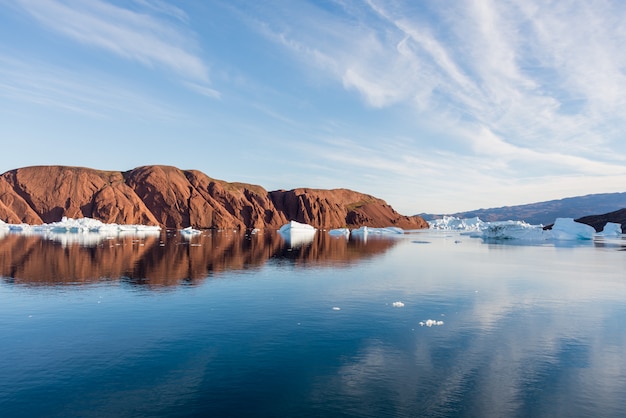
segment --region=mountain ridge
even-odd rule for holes
[[[613,193],[590,194],[527,204],[474,210],[449,214],[444,215],[465,218],[479,217],[482,221],[489,221],[522,220],[531,224],[552,224],[556,218],[575,218],[573,219],[592,217],[617,211],[626,207],[626,192]],[[428,220],[440,218],[445,214],[430,214],[422,213],[418,215]]]
[[[9,223],[21,223],[38,224],[58,221],[63,217],[75,218],[88,217],[108,223],[157,225],[167,228],[225,228],[248,229],[278,228],[291,220],[309,224],[322,229],[365,226],[380,227],[394,226],[406,229],[420,229],[429,227],[419,215],[405,216],[398,213],[381,198],[346,189],[318,189],[302,188],[267,192],[262,186],[243,183],[232,183],[212,178],[198,170],[183,170],[169,165],[154,165],[142,166],[126,171],[108,171],[82,167],[50,165],[24,167],[8,171],[0,175],[0,220]]]

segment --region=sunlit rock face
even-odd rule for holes
[[[59,221],[62,217],[75,218],[89,217],[107,223],[151,225],[158,225],[168,228],[183,228],[191,226],[197,228],[278,228],[292,219],[321,229],[362,226],[383,227],[392,226],[408,229],[428,228],[427,223],[419,216],[402,216],[382,200],[368,195],[344,189],[327,190],[307,189],[282,190],[269,192],[260,186],[241,183],[231,183],[211,178],[198,170],[181,170],[175,167],[157,165],[140,167],[125,172],[97,170],[88,168],[60,166],[32,166],[8,171],[0,176],[0,219],[8,223],[40,224]]]

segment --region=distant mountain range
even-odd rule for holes
[[[484,221],[522,220],[532,224],[540,224],[547,225],[553,223],[556,218],[587,218],[591,216],[600,215],[626,208],[626,192],[624,193],[616,193],[594,194],[535,203],[486,209],[481,209],[465,212],[460,212],[446,215],[462,218],[478,217]],[[420,214],[424,219],[429,220],[441,218],[445,214]]]

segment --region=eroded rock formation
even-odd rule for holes
[[[78,167],[56,166],[32,166],[8,171],[0,176],[0,220],[9,223],[21,223],[38,224],[59,221],[63,217],[77,218],[86,217],[97,219],[106,223],[160,225],[167,228],[183,228],[189,226],[197,228],[277,228],[290,220],[307,223],[319,228],[359,227],[365,225],[375,227],[395,226],[407,229],[428,228],[427,223],[419,216],[401,216],[383,200],[364,194],[344,189],[327,190],[309,189],[280,190],[268,192],[260,186],[216,180],[197,170],[182,170],[169,166],[156,165],[140,167],[126,172],[106,171]]]

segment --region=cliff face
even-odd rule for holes
[[[196,170],[182,170],[169,166],[144,166],[125,172],[104,171],[77,167],[53,166],[35,166],[8,171],[0,176],[0,219],[8,223],[21,223],[38,224],[58,221],[64,216],[73,218],[90,217],[107,223],[160,225],[167,228],[180,228],[191,226],[198,228],[277,228],[291,220],[307,223],[319,228],[359,227],[365,225],[375,227],[395,226],[407,229],[428,228],[427,223],[419,216],[401,216],[382,200],[360,193],[344,189],[330,190],[308,189],[283,190],[268,192],[260,186],[240,183],[230,183],[213,179]]]

